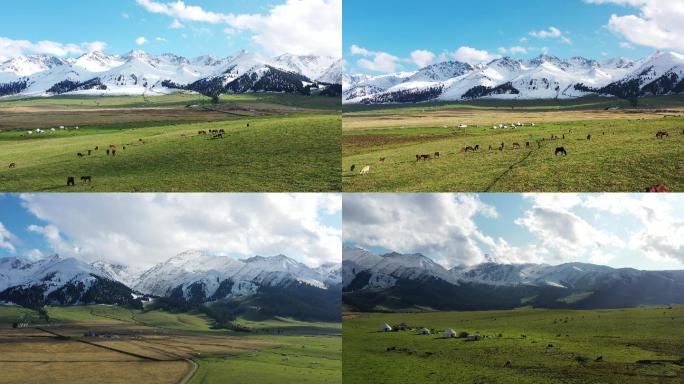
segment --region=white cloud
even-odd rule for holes
[[[572,44],[572,41],[566,36],[557,28],[552,26],[547,30],[533,31],[529,32],[530,36],[541,39],[558,39],[562,42],[566,44]]]
[[[4,249],[11,253],[15,253],[17,248],[12,244],[16,241],[16,237],[8,230],[4,226],[0,221],[0,249]]]
[[[468,63],[472,64],[476,64],[484,62],[488,62],[495,59],[499,57],[499,56],[491,54],[485,50],[479,50],[471,47],[463,46],[455,51],[451,54],[454,59],[459,61]]]
[[[344,240],[364,246],[378,246],[390,250],[406,253],[419,252],[438,255],[447,267],[462,264],[470,265],[484,261],[484,254],[479,247],[478,242],[485,242],[489,243],[493,241],[481,233],[474,220],[477,215],[496,217],[497,213],[494,208],[483,203],[476,195],[456,194],[348,194],[344,195],[343,214],[344,219],[343,230]]]
[[[634,49],[634,46],[628,42],[620,42],[619,45],[621,48],[630,49]]]
[[[385,52],[377,51],[371,51],[362,47],[360,47],[354,44],[350,48],[350,52],[352,55],[363,56],[365,57],[357,60],[357,65],[372,72],[391,73],[398,71],[401,66],[400,62],[403,60],[398,57]]]
[[[253,41],[271,53],[318,54],[341,57],[342,5],[342,0],[288,0],[283,4],[270,7],[267,14],[225,14],[207,11],[198,6],[187,5],[182,1],[166,3],[150,0],[136,0],[138,4],[150,12],[169,16],[179,21],[202,22],[213,24],[228,24],[234,29],[251,33]]]
[[[417,66],[422,68],[434,63],[436,55],[432,52],[427,50],[413,50],[410,55],[412,60]]]
[[[158,43],[164,43],[168,42],[168,40],[164,38],[160,37],[156,37],[155,40]]]
[[[146,44],[148,41],[146,37],[142,36],[139,36],[135,41],[136,44],[141,46]]]
[[[178,19],[174,19],[169,26],[170,29],[181,29],[185,27]]]
[[[622,16],[614,14],[610,17],[607,26],[615,34],[624,38],[631,43],[659,49],[665,49],[684,50],[684,22],[684,2],[671,0],[584,0],[591,4],[604,4],[609,3],[639,8],[639,15],[631,14]]]
[[[314,266],[324,262],[341,262],[341,229],[325,222],[324,215],[339,216],[341,209],[341,197],[333,194],[84,194],[80,195],[54,194],[21,194],[24,206],[34,215],[49,224],[44,226],[32,225],[29,230],[43,235],[54,252],[91,261],[102,259],[127,264],[146,266],[165,260],[185,250],[199,249],[218,254],[244,257],[282,253]]]
[[[16,40],[3,37],[0,37],[0,56],[6,59],[33,54],[45,54],[63,57],[68,55],[81,54],[95,50],[101,50],[106,47],[106,43],[98,41],[92,42],[84,42],[80,44],[75,44],[71,43],[67,44],[52,41],[44,40],[36,42],[32,42],[27,40]]]

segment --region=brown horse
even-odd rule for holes
[[[9,169],[17,168],[16,167],[16,163],[10,163],[9,165]]]
[[[555,155],[559,155],[560,154],[564,156],[567,156],[567,152],[564,147],[557,147],[555,151]]]
[[[647,188],[646,187],[646,192],[658,193],[669,192],[669,191],[668,187],[664,184],[656,184],[658,185],[653,185]]]
[[[668,132],[664,131],[660,131],[656,133],[656,138],[662,139],[663,138],[669,137],[669,136]]]
[[[515,142],[512,144],[512,148],[515,149],[520,149],[521,147],[519,143]]]
[[[420,155],[421,159],[424,160],[430,160],[432,159],[432,155],[428,154],[424,154]]]
[[[384,163],[385,159],[385,157],[380,157],[379,160],[379,162]]]

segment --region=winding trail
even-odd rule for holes
[[[190,359],[186,359],[187,362],[191,364],[191,369],[186,374],[179,382],[179,384],[187,384],[192,378],[197,371],[199,366],[198,365],[194,360]]]

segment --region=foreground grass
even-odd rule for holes
[[[334,191],[340,189],[339,167],[340,157],[340,117],[334,114],[326,115],[307,115],[230,120],[218,122],[168,124],[138,128],[127,125],[81,127],[78,131],[59,131],[39,137],[26,135],[22,132],[0,132],[0,191],[68,192],[133,192],[154,191],[158,192],[283,191]],[[93,176],[92,184],[77,183],[75,187],[66,187],[66,176]],[[209,137],[196,135],[199,130],[225,129],[224,139],[213,140]],[[118,146],[117,157],[106,156],[105,150],[111,144]],[[9,163],[17,163],[16,169],[8,169]],[[77,152],[86,155],[82,158],[77,157]],[[90,148],[92,155],[86,156]]]
[[[343,133],[343,191],[417,191],[530,192],[609,191],[640,192],[650,185],[664,183],[673,191],[684,191],[684,118],[676,117],[641,119],[627,119],[623,118],[612,120],[586,120],[562,121],[504,130],[494,130],[490,126],[464,129],[437,127],[393,128],[381,120],[382,128],[364,130],[356,127]],[[441,159],[416,162],[415,154],[432,154],[438,151],[442,154]],[[662,140],[656,139],[654,134],[661,130],[669,131],[670,137]],[[480,152],[463,154],[462,148],[480,145]],[[567,150],[569,156],[555,156],[555,148],[561,146]],[[362,176],[357,173],[365,165],[371,165],[370,174]],[[523,148],[516,150],[511,149],[514,142],[520,143]],[[503,152],[496,150],[502,142],[506,145]],[[552,134],[558,136],[559,140],[548,140]],[[356,165],[356,172],[349,171],[352,164]],[[380,157],[386,157],[384,164],[379,162]],[[530,148],[525,148],[526,142],[530,142]],[[593,139],[586,140],[590,133]]]
[[[636,363],[640,360],[678,360],[684,358],[684,328],[678,325],[684,323],[684,307],[669,308],[642,308],[615,310],[593,310],[589,311],[524,309],[508,311],[415,313],[411,314],[349,314],[344,319],[343,372],[345,383],[504,383],[681,383],[684,378],[684,366],[667,363],[651,365]],[[414,328],[421,327],[434,328],[436,334],[423,336],[414,331],[391,332],[387,333],[378,332],[378,325],[385,323],[396,325],[403,322]],[[440,332],[447,328],[486,336],[481,341],[469,342],[459,339],[443,339]],[[587,359],[586,363],[577,361],[580,356]],[[601,355],[604,361],[594,361]],[[507,361],[511,362],[510,367],[505,367]]]
[[[241,333],[213,328],[210,320],[200,314],[137,310],[108,305],[91,305],[68,307],[47,307],[50,324],[39,318],[37,312],[19,307],[0,307],[0,355],[6,356],[0,363],[0,382],[67,383],[83,383],[95,381],[105,383],[153,382],[164,383],[175,383],[189,371],[191,359],[199,365],[190,383],[277,383],[284,382],[319,383],[341,383],[341,324],[308,322],[280,318],[251,323],[260,333]],[[66,337],[59,338],[35,328],[12,330],[10,323],[25,318],[32,319],[32,326],[41,327]],[[116,334],[117,338],[87,338],[82,335],[88,331]],[[292,330],[282,333],[262,332],[276,328]]]

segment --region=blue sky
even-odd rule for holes
[[[485,254],[499,262],[526,262],[556,264],[573,261],[641,269],[684,269],[684,195],[626,194],[380,194],[345,194],[343,213],[343,240],[346,246],[359,246],[378,253],[393,251],[404,253],[421,253],[447,266],[476,264],[486,260]]]
[[[88,262],[102,260],[136,266],[150,266],[188,250],[202,250],[211,254],[242,258],[258,255],[267,256],[284,254],[312,266],[327,262],[341,262],[341,196],[337,194],[22,194],[0,194],[0,257],[17,257],[35,259],[57,253],[65,257],[75,257]]]
[[[310,20],[332,18],[342,19],[336,5],[340,0],[308,0],[303,3],[293,0],[127,0],[107,1],[73,0],[57,1],[26,0],[6,2],[3,6],[3,22],[0,26],[0,39],[4,38],[12,41],[15,52],[19,41],[27,41],[37,45],[41,40],[63,45],[73,44],[87,51],[85,43],[102,42],[106,44],[105,52],[120,54],[135,49],[140,49],[153,53],[170,52],[189,57],[208,54],[225,56],[242,49],[270,54],[284,53],[278,51],[295,51],[289,53],[326,53],[335,49],[339,51],[341,31],[340,23],[328,23],[327,28],[319,28]],[[321,36],[334,35],[327,44],[311,37],[315,27]],[[15,56],[8,53],[10,49],[0,41],[0,57]],[[25,54],[42,53],[25,48]],[[77,56],[78,53],[70,52],[64,56]],[[142,44],[137,39],[145,37],[146,42]]]
[[[453,54],[461,47],[469,47],[479,51],[486,51],[490,56],[505,55],[521,58],[530,58],[545,52],[564,58],[582,56],[599,60],[609,57],[642,58],[657,49],[681,49],[680,24],[661,15],[650,16],[649,7],[666,10],[667,2],[660,0],[641,0],[629,1],[640,7],[619,5],[626,0],[551,0],[547,1],[519,0],[514,2],[502,0],[458,1],[449,2],[432,0],[418,2],[379,0],[371,1],[345,0],[343,16],[343,45],[348,72],[383,73],[358,64],[365,56],[351,54],[353,45],[374,53],[384,52],[398,58],[395,70],[413,70],[419,66],[409,60],[413,51],[424,50],[453,59]],[[636,23],[631,16],[636,16],[645,23],[652,23],[673,35],[666,43],[644,32],[636,36],[632,33],[638,29],[629,23]],[[670,1],[672,8],[681,8],[676,6],[677,1]],[[461,54],[461,60],[468,55]],[[365,59],[373,58],[372,54]]]

